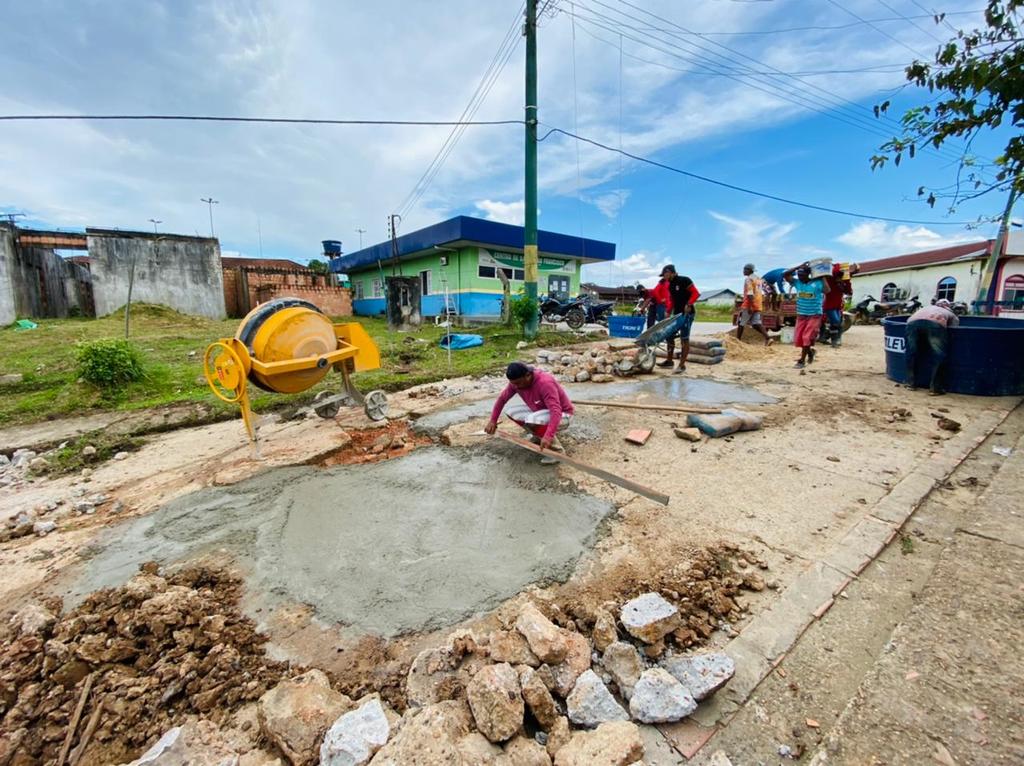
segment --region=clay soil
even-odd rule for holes
[[[125,697],[125,709],[96,729],[96,763],[133,755],[181,716],[198,713],[216,719],[254,699],[287,669],[264,653],[268,639],[275,658],[327,671],[338,689],[354,697],[374,689],[401,710],[405,674],[413,657],[459,627],[487,629],[509,624],[523,599],[535,600],[558,623],[586,631],[597,608],[615,606],[643,591],[656,590],[681,607],[686,623],[668,642],[677,646],[721,645],[754,614],[767,607],[808,561],[836,543],[891,487],[956,434],[936,426],[938,413],[966,425],[1016,402],[951,396],[939,399],[901,389],[885,379],[879,327],[855,327],[840,349],[821,349],[816,363],[802,373],[793,368],[793,348],[729,342],[726,362],[709,368],[690,364],[687,376],[748,386],[779,399],[775,404],[745,408],[764,416],[763,430],[692,444],[675,437],[672,427],[685,424],[683,414],[579,406],[574,429],[562,440],[574,456],[672,495],[668,506],[660,506],[584,474],[552,467],[569,487],[609,501],[618,509],[567,581],[531,588],[492,612],[431,635],[413,634],[388,640],[320,622],[310,607],[299,604],[268,611],[237,579],[203,570],[167,568],[167,583],[189,592],[181,615],[225,617],[219,640],[189,616],[180,627],[162,632],[125,589],[101,592],[64,612],[45,638],[23,643],[8,639],[0,661],[4,733],[24,730],[36,763],[49,759],[62,742],[84,675],[102,670],[91,695]],[[435,434],[417,434],[403,418],[493,397],[495,384],[460,381],[459,396],[443,396],[443,387],[392,396],[395,420],[382,429],[350,412],[333,422],[316,418],[264,424],[258,456],[245,444],[237,421],[161,434],[125,460],[96,466],[88,481],[75,477],[44,479],[0,492],[0,504],[13,515],[59,499],[72,502],[75,491],[104,491],[127,508],[115,517],[105,504],[92,516],[64,515],[52,535],[14,540],[0,546],[0,598],[12,609],[48,598],[69,580],[96,540],[111,537],[123,519],[149,513],[170,499],[205,486],[232,484],[274,465],[336,465],[395,458],[431,441],[476,449],[509,449],[475,436],[484,420],[474,417]],[[54,639],[64,644],[79,676],[57,680],[45,646]],[[632,427],[655,432],[644,447],[627,444],[623,438]],[[185,676],[198,673],[165,703],[166,678]],[[621,397],[655,404],[658,399],[641,393]],[[216,657],[231,657],[232,675]],[[143,719],[141,709],[157,711]]]

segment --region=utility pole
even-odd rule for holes
[[[260,258],[263,258],[262,238],[260,217],[257,216],[258,243],[259,250],[259,254]]]
[[[526,39],[525,92],[525,180],[524,201],[525,205],[524,228],[524,285],[526,298],[536,303],[538,294],[538,258],[537,207],[538,197],[537,174],[537,125],[538,117],[537,94],[537,47],[536,43],[537,19],[537,0],[526,0],[526,20],[524,31]],[[538,331],[538,318],[535,313],[524,325],[524,335],[529,340],[535,339]]]
[[[210,234],[211,238],[215,237],[214,231],[214,227],[212,209],[213,204],[219,204],[219,202],[211,197],[209,198],[201,198],[201,202],[207,203],[209,208],[210,230]]]
[[[993,286],[992,282],[998,267],[998,261],[1007,248],[1012,210],[1018,195],[1016,177],[1010,187],[1010,193],[1006,204],[997,235],[993,243],[992,252],[984,267],[980,280],[978,293],[974,308],[975,313],[993,314],[995,298],[998,292],[998,285]]]
[[[361,250],[363,247],[363,234],[367,231],[360,228],[357,228],[356,230],[359,236],[359,249]]]
[[[401,221],[401,216],[397,214],[390,214],[388,223],[389,229],[389,237],[391,241],[392,248],[392,275],[395,275],[395,271],[398,266],[398,254],[397,231],[397,226]],[[401,271],[399,267],[399,275]]]

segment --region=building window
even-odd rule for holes
[[[481,278],[487,278],[492,279],[497,278],[496,270],[495,267],[482,265],[478,265],[478,276]]]
[[[357,300],[362,300],[364,297],[364,284],[362,280],[357,280],[352,282],[354,293],[354,298]]]
[[[376,298],[383,297],[382,282],[380,278],[374,278],[372,281],[372,288],[371,297]]]
[[[957,282],[955,278],[951,277],[945,277],[938,282],[936,293],[936,300],[940,300],[944,299],[953,302],[955,295]]]
[[[1024,275],[1014,275],[1007,278],[1004,283],[1002,301],[1009,304],[1009,308],[1013,310],[1024,310]]]
[[[430,295],[432,291],[431,287],[432,283],[430,270],[424,270],[419,272],[420,279],[421,293],[422,296]]]
[[[884,302],[896,300],[898,296],[898,286],[894,283],[887,283],[882,289],[880,300]]]

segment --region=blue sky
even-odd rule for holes
[[[922,10],[977,11],[984,2],[958,4],[945,0],[778,0],[754,3],[725,0],[551,0],[539,28],[540,121],[661,162],[737,185],[826,206],[928,223],[903,225],[814,212],[697,182],[555,135],[540,145],[540,227],[614,241],[620,247],[617,264],[587,268],[585,277],[604,283],[650,281],[662,263],[673,262],[704,289],[735,286],[747,260],[764,270],[818,255],[864,260],[992,235],[993,229],[942,225],[1000,213],[1004,200],[992,194],[951,215],[918,201],[917,186],[952,181],[951,159],[924,153],[900,167],[871,172],[868,159],[884,139],[885,125],[871,116],[870,106],[894,95],[894,115],[931,97],[903,86],[902,65],[930,55],[951,30],[933,23]],[[103,2],[77,3],[42,1],[8,5],[0,64],[5,76],[0,113],[146,113],[339,118],[458,119],[517,16],[522,0],[447,0],[443,3],[253,0]],[[89,225],[148,230],[150,218],[161,219],[161,231],[208,234],[210,221],[201,197],[216,197],[215,227],[225,252],[258,255],[258,225],[265,257],[316,258],[321,239],[342,239],[346,252],[358,249],[360,227],[366,246],[386,238],[386,216],[400,208],[450,132],[442,127],[347,127],[75,122],[0,124],[0,210],[27,212],[29,224],[71,228]],[[403,221],[404,232],[459,213],[522,222],[522,127],[469,127]],[[520,119],[524,46],[519,42],[476,113],[476,119]],[[952,26],[977,26],[980,12],[948,16]],[[999,135],[977,141],[975,153],[995,156]]]

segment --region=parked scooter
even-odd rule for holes
[[[969,310],[968,304],[963,301],[956,301],[951,303],[950,309],[956,316],[964,316],[968,314]],[[935,305],[938,299],[936,296],[931,299],[931,304]]]
[[[886,317],[911,314],[917,311],[922,305],[917,294],[911,298],[885,302],[878,301],[874,296],[869,295],[854,306],[854,313],[855,321],[860,324],[878,323]]]
[[[586,322],[599,324],[607,326],[608,318],[613,312],[614,306],[614,302],[600,302],[587,297],[582,300],[586,313]]]

